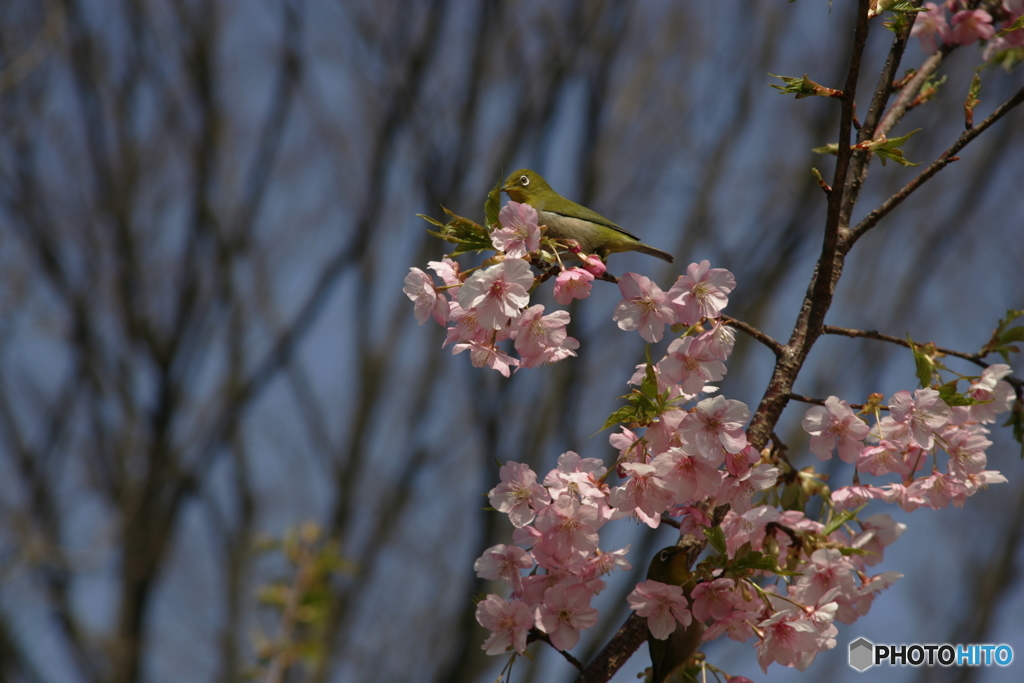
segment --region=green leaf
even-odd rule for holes
[[[949,406],[966,406],[991,402],[991,400],[987,401],[980,401],[957,392],[956,388],[958,380],[955,379],[940,386],[938,391],[941,399]]]
[[[783,509],[788,510],[803,510],[809,500],[809,496],[805,489],[797,482],[790,482],[783,487],[781,502]]]
[[[839,146],[838,147],[838,143],[829,143],[829,144],[811,149],[812,152],[818,154],[828,154],[837,155]]]
[[[860,144],[857,148],[871,150],[877,154],[884,167],[886,158],[892,160],[904,166],[915,166],[920,165],[920,162],[914,163],[904,158],[903,151],[899,148],[911,137],[922,129],[916,129],[906,135],[894,138],[885,138]]]
[[[419,217],[440,228],[444,228],[445,224],[431,217],[424,214],[415,214]]]
[[[643,395],[652,401],[656,402],[659,398],[657,377],[654,366],[650,357],[650,350],[648,345],[646,351],[646,365],[644,379],[642,380],[640,390]]]
[[[484,205],[485,221],[489,229],[499,225],[499,215],[501,199],[500,195],[501,191],[502,181],[500,176],[498,182],[488,194]]]
[[[774,572],[778,570],[776,558],[757,551],[752,551],[741,558],[737,558],[734,562],[730,563],[729,567],[734,570],[749,569]]]
[[[919,7],[915,7],[913,3],[909,0],[892,0],[889,2],[879,2],[876,12],[889,11],[899,13],[916,13],[929,11],[928,8]]]
[[[1024,62],[1024,47],[1015,47],[1004,50],[998,51],[990,57],[986,64],[989,66],[1001,66],[1007,72],[1011,71]]]
[[[842,91],[837,90],[820,85],[812,80],[805,74],[801,77],[786,77],[768,73],[771,77],[777,78],[783,81],[785,85],[769,84],[774,88],[783,94],[794,94],[797,99],[814,96],[831,97],[842,97]]]
[[[726,539],[723,530],[718,526],[712,527],[704,527],[702,531],[712,547],[721,555],[726,555],[727,551]]]
[[[846,510],[833,517],[833,518],[823,530],[822,533],[826,537],[857,516],[867,505],[863,505],[853,510]]]
[[[965,121],[965,125],[967,129],[973,128],[973,118],[974,110],[981,100],[979,98],[981,86],[981,80],[980,75],[977,71],[974,75],[969,91],[964,103]]]
[[[994,37],[1001,37],[1007,34],[1015,31],[1024,28],[1024,14],[1015,20],[1010,26],[1003,29],[996,33]]]
[[[1024,342],[1024,326],[1015,326],[1017,327],[1010,328],[1004,331],[998,338],[1001,343]]]
[[[1019,397],[1014,402],[1007,422],[1002,426],[1012,426],[1012,433],[1014,440],[1021,444],[1021,458],[1024,459],[1024,405]]]
[[[934,364],[931,358],[922,352],[921,347],[914,343],[908,334],[908,338],[914,358],[917,377],[921,388],[926,388],[930,385],[932,376],[934,372]]]
[[[993,333],[992,338],[982,349],[982,355],[995,352],[1000,354],[1007,363],[1009,363],[1009,353],[1020,353],[1019,347],[1012,345],[1016,342],[1024,342],[1024,330],[1021,326],[1009,327],[1012,322],[1024,314],[1024,312],[1011,309],[1007,311],[1006,317],[1000,320],[996,329]]]
[[[606,420],[600,431],[616,425],[620,423],[629,423],[637,421],[637,408],[633,405],[628,405],[620,408],[613,412]]]
[[[449,222],[442,225],[437,221],[426,216],[420,216],[432,224],[440,226],[440,232],[428,231],[429,233],[446,241],[457,245],[451,255],[455,255],[471,251],[482,251],[494,249],[489,233],[484,227],[469,219],[458,215],[442,206],[442,210],[450,217]]]
[[[799,576],[803,573],[781,569],[777,563],[777,558],[772,555],[750,549],[750,543],[746,542],[735,552],[735,559],[725,562],[720,565],[723,569],[734,571],[754,570],[770,572],[782,576]]]

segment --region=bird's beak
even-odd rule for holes
[[[506,184],[501,187],[500,190],[506,192],[514,186],[513,184]]]

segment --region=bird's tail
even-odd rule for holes
[[[674,257],[668,253],[643,243],[640,243],[634,247],[634,250],[646,254],[653,256],[670,263],[674,263]]]

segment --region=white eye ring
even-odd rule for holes
[[[668,560],[670,554],[668,550],[663,550],[660,554],[660,560],[664,562]]]
[[[529,185],[529,179],[526,175],[522,175],[520,179],[520,184],[525,187]]]

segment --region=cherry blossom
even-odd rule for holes
[[[535,511],[545,507],[551,500],[549,493],[544,487],[536,483],[536,473],[526,464],[510,461],[500,468],[499,475],[502,483],[491,490],[488,495],[491,505],[500,512],[506,513],[514,526],[523,527],[535,519]]]
[[[750,469],[738,476],[729,476],[724,478],[716,495],[716,500],[719,505],[729,503],[732,509],[741,514],[751,509],[752,501],[755,494],[775,486],[780,470],[767,464],[762,464]]]
[[[660,515],[668,506],[672,499],[672,491],[664,481],[657,477],[655,467],[649,464],[635,463],[625,463],[620,466],[628,477],[626,484],[611,491],[609,502],[614,509],[613,519],[634,515],[652,528],[657,528],[661,521]]]
[[[716,492],[722,480],[719,471],[698,457],[694,446],[688,444],[683,446],[670,449],[654,458],[650,464],[658,476],[672,493],[672,501],[677,505],[699,500]]]
[[[734,556],[737,549],[749,541],[753,550],[760,550],[763,546],[766,525],[771,522],[777,522],[780,518],[780,513],[774,506],[763,505],[740,514],[731,511],[727,512],[721,525],[727,539],[727,551],[730,556]]]
[[[974,420],[981,423],[988,423],[995,422],[999,414],[1009,411],[1015,398],[1015,393],[1010,384],[1001,379],[1012,372],[1010,366],[1003,364],[993,364],[984,370],[980,378],[972,384],[966,393],[968,397],[985,402],[969,406],[970,417]]]
[[[613,315],[621,330],[636,330],[650,344],[663,339],[665,325],[715,320],[710,329],[671,340],[663,358],[654,366],[639,365],[628,383],[639,387],[653,371],[660,397],[608,436],[618,458],[602,460],[567,451],[539,482],[537,473],[524,463],[508,462],[499,471],[500,482],[488,493],[492,509],[509,516],[514,544],[488,547],[473,564],[479,578],[508,584],[512,600],[491,594],[477,605],[476,618],[491,633],[482,646],[489,654],[525,651],[529,630],[536,627],[560,650],[572,649],[599,616],[590,603],[605,587],[605,575],[632,568],[628,547],[602,552],[600,530],[610,521],[631,517],[657,529],[666,515],[678,521],[680,538],[701,538],[717,522],[727,558],[715,551],[691,570],[694,584],[685,589],[651,580],[638,584],[627,600],[656,638],[668,638],[677,628],[701,621],[705,642],[726,635],[737,642],[757,638],[757,658],[763,669],[773,662],[805,670],[820,652],[836,647],[837,622],[851,623],[868,612],[876,596],[902,575],[892,572],[868,577],[867,568],[876,564],[907,527],[884,514],[853,519],[825,535],[824,523],[779,503],[792,489],[781,489],[777,444],[763,452],[748,442],[745,427],[751,413],[745,404],[716,394],[691,405],[700,394],[716,392],[735,342],[735,330],[718,318],[736,284],[731,273],[705,262],[691,264],[666,294],[648,278],[629,272],[618,279],[622,300]],[[797,497],[821,496],[832,513],[858,508],[873,500],[898,504],[905,510],[963,505],[970,495],[1007,478],[987,468],[988,426],[1011,407],[1015,395],[1005,378],[1011,371],[1008,365],[992,364],[964,392],[975,404],[950,408],[933,388],[895,392],[886,415],[860,415],[835,395],[806,411],[801,424],[810,437],[810,451],[827,460],[835,450],[842,461],[857,465],[853,483],[834,477],[826,488],[811,467],[785,480],[802,487]],[[508,377],[512,368],[530,368],[574,355],[580,343],[567,335],[569,312],[530,304],[528,292],[536,286],[531,263],[519,257],[538,250],[536,211],[511,201],[500,213],[502,228],[492,233],[493,246],[506,252],[462,282],[458,264],[448,258],[428,263],[447,288],[440,291],[425,271],[411,268],[404,285],[420,324],[430,317],[448,328],[444,346],[453,345],[453,354],[469,350],[473,365],[492,367]],[[602,259],[577,251],[581,267],[534,263],[549,273],[562,268],[554,283],[554,300],[564,306],[589,295],[595,278],[605,273]],[[945,25],[944,9],[928,2],[931,17],[916,22],[913,35],[955,43],[986,21],[976,11],[959,11],[954,19],[955,37]],[[731,570],[730,561],[744,562],[748,550],[796,573],[782,582],[760,581],[772,571]],[[899,483],[861,482],[860,476],[900,475]],[[949,453],[944,472],[939,448]],[[521,358],[513,358],[502,349],[513,347]]]
[[[733,327],[723,324],[721,320],[717,320],[712,329],[699,336],[706,339],[708,350],[717,358],[721,360],[727,360],[733,350],[735,342],[735,330]]]
[[[515,341],[515,349],[523,358],[522,363],[523,367],[533,367],[563,352],[575,356],[575,349],[579,347],[578,341],[567,335],[566,326],[570,320],[570,314],[563,309],[544,316],[544,306],[539,304],[525,309],[515,321],[513,325],[516,334]]]
[[[928,54],[934,53],[939,45],[947,41],[949,37],[949,27],[946,20],[944,9],[932,2],[927,2],[922,6],[929,11],[918,13],[911,31],[911,36],[918,36],[922,51]]]
[[[954,14],[950,22],[949,42],[953,44],[966,45],[982,40],[987,40],[993,37],[995,30],[992,24],[992,17],[987,11],[980,9],[973,10],[962,10]]]
[[[517,600],[509,601],[491,593],[477,605],[476,618],[479,624],[493,633],[483,644],[482,648],[490,655],[500,654],[511,648],[521,654],[525,653],[528,630],[534,625],[534,618],[527,604]]]
[[[562,305],[569,305],[573,299],[584,299],[590,296],[594,275],[581,268],[571,268],[562,272],[556,277],[553,294],[556,302]]]
[[[540,231],[538,225],[538,214],[535,208],[527,204],[510,201],[499,211],[499,221],[503,228],[493,231],[490,236],[493,247],[512,258],[524,258],[531,252],[538,251],[540,244]]]
[[[867,485],[852,485],[854,486],[842,487],[832,491],[831,498],[836,511],[840,511],[857,508],[868,503],[873,499],[884,497],[884,492],[880,489],[876,487]]]
[[[934,432],[942,426],[950,419],[951,413],[949,407],[940,399],[938,391],[928,388],[916,390],[913,396],[906,390],[900,391],[893,395],[889,405],[892,418],[897,422],[906,424],[909,430],[911,442],[929,451],[934,445]]]
[[[950,435],[946,435],[946,450],[950,456],[949,465],[950,473],[962,477],[968,474],[977,474],[985,469],[987,462],[985,451],[993,443],[981,434],[976,434],[964,429],[957,429]]]
[[[502,329],[529,301],[528,289],[533,285],[534,277],[529,263],[521,259],[509,258],[498,264],[475,272],[459,289],[457,297],[458,303],[464,309],[476,309],[476,317],[481,326],[491,329]]]
[[[520,365],[518,361],[494,346],[474,341],[464,343],[454,344],[452,354],[456,355],[464,351],[470,351],[471,362],[474,367],[486,367],[496,370],[506,377],[510,377],[510,368]]]
[[[707,341],[698,337],[688,336],[676,339],[669,345],[666,357],[659,362],[659,370],[668,381],[679,384],[685,394],[698,394],[707,382],[721,380],[727,371],[725,365],[710,349]]]
[[[818,651],[821,637],[815,625],[805,617],[803,612],[793,609],[780,610],[757,625],[764,635],[757,647],[757,657],[762,670],[767,674],[767,668],[773,661],[786,666],[791,666],[803,671],[812,663]]]
[[[802,422],[803,429],[811,434],[810,449],[821,460],[829,459],[838,441],[838,450],[840,459],[848,463],[856,462],[863,446],[863,440],[870,432],[869,426],[855,415],[847,402],[831,395],[825,402],[825,406],[813,406],[806,412]]]
[[[728,270],[719,268],[710,268],[710,261],[704,260],[697,264],[692,262],[687,268],[686,274],[678,278],[668,292],[668,298],[673,307],[680,322],[687,325],[696,324],[702,318],[717,318],[728,303],[728,295],[736,286],[735,278]]]
[[[647,277],[633,273],[626,273],[619,279],[618,286],[623,299],[616,308],[613,319],[618,323],[619,328],[626,331],[639,330],[640,336],[649,343],[659,342],[663,337],[665,325],[676,322],[675,314],[664,292]]]
[[[591,254],[589,255],[581,255],[582,268],[596,277],[603,275],[607,270],[605,263],[596,255]]]
[[[910,472],[903,458],[903,446],[883,438],[877,445],[865,447],[858,457],[856,465],[858,471],[867,472],[875,476],[879,476],[894,472],[906,475]]]
[[[591,627],[597,622],[598,611],[590,605],[591,594],[583,584],[568,585],[560,583],[545,590],[543,602],[535,609],[536,624],[538,628],[548,634],[552,644],[559,650],[569,650],[578,643],[581,631]]]
[[[691,610],[694,617],[703,622],[710,620],[721,621],[731,616],[735,610],[736,598],[734,591],[735,583],[733,579],[727,578],[719,578],[712,581],[700,583],[694,587],[691,594],[692,604]]]
[[[606,473],[607,469],[601,460],[594,458],[581,458],[576,452],[568,451],[559,456],[557,467],[549,472],[544,479],[544,484],[554,499],[565,492],[580,499],[594,501],[605,498],[607,486],[598,483],[599,479]]]
[[[514,596],[522,592],[523,587],[520,569],[528,569],[534,566],[534,562],[527,552],[516,546],[507,546],[503,544],[499,544],[487,549],[473,564],[478,577],[490,580],[503,580],[512,587]]]
[[[605,522],[596,506],[581,503],[570,495],[564,494],[538,513],[534,526],[542,534],[535,547],[535,553],[540,553],[537,559],[560,564],[584,557],[598,548],[598,530]]]
[[[723,450],[732,453],[739,453],[748,444],[743,427],[751,415],[747,406],[739,401],[726,399],[720,395],[700,401],[696,406],[695,411],[684,420],[682,427],[683,436],[688,442],[696,444],[699,454],[715,467],[721,463],[724,455]]]
[[[455,261],[448,257],[444,257],[441,261],[428,261],[428,267],[436,273],[441,278],[445,285],[453,288],[461,286],[461,280],[459,276],[460,268],[459,264]]]
[[[414,316],[419,324],[423,324],[431,315],[439,325],[447,325],[449,308],[447,299],[441,294],[436,291],[432,278],[422,270],[414,267],[405,278],[403,291],[414,303]]]
[[[638,616],[646,618],[651,635],[660,640],[667,639],[681,623],[683,627],[689,626],[693,618],[687,607],[688,603],[681,587],[667,584],[653,580],[648,580],[637,585],[627,598],[630,608],[636,612]]]
[[[840,551],[834,548],[821,548],[811,554],[809,563],[801,567],[802,574],[791,587],[791,596],[806,604],[814,604],[832,589],[838,589],[838,594],[853,595],[856,591],[855,568],[849,560],[845,559]]]

